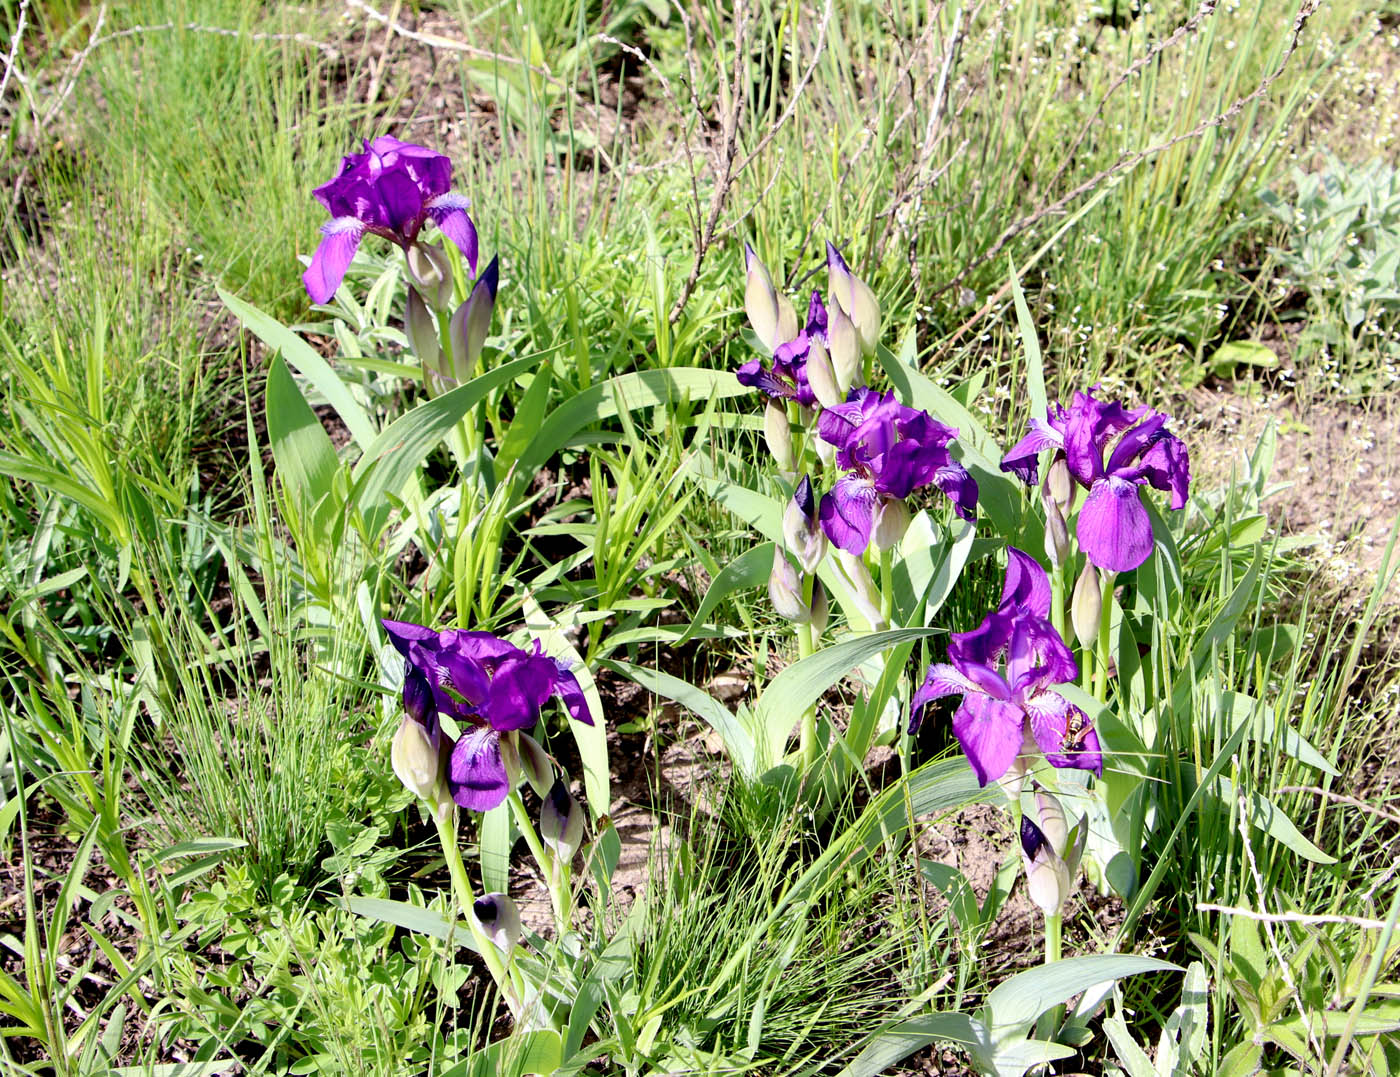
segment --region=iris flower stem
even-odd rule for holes
[[[512,790],[507,797],[517,824],[548,885],[557,933],[560,938],[569,928],[571,916],[571,896],[563,883],[563,873],[556,870],[556,858],[545,848],[536,831],[518,790]]]
[[[1115,573],[1104,570],[1102,574],[1102,600],[1099,627],[1095,643],[1097,650],[1097,660],[1095,674],[1095,698],[1102,702],[1107,702],[1110,656],[1110,633]]]
[[[886,623],[892,625],[893,600],[893,588],[892,549],[882,549],[879,555],[881,598],[881,615]]]
[[[1061,960],[1062,952],[1062,913],[1058,913],[1045,915],[1045,965]],[[1037,1032],[1039,1038],[1048,1040],[1054,1036],[1064,1017],[1064,1005],[1056,1005],[1042,1015],[1038,1023]]]
[[[494,981],[502,993],[513,1016],[519,1017],[520,1001],[508,968],[495,944],[480,929],[473,912],[474,896],[457,841],[456,813],[432,810],[440,842],[449,871],[455,899],[468,926],[476,946]]]
[[[817,763],[819,755],[816,724],[816,707],[814,703],[802,713],[800,728],[800,751],[804,771],[809,770]],[[816,652],[816,643],[811,623],[804,623],[797,626],[799,660],[809,657]],[[807,609],[811,609],[816,577],[812,574],[804,574],[802,583],[804,603]]]
[[[1065,585],[1062,568],[1056,566],[1049,575],[1052,592],[1052,598],[1050,612],[1052,625],[1061,638],[1072,644],[1066,632]]]

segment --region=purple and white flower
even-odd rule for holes
[[[1078,516],[1076,533],[1080,547],[1097,567],[1118,573],[1141,566],[1153,550],[1151,521],[1142,503],[1140,486],[1147,485],[1171,494],[1170,508],[1183,509],[1189,492],[1190,466],[1186,446],[1166,429],[1166,417],[1144,406],[1129,411],[1121,403],[1094,399],[1098,387],[1076,394],[1069,409],[1053,404],[1044,420],[1032,419],[1029,433],[1005,455],[1000,466],[1031,486],[1037,482],[1040,451],[1053,449],[1052,463],[1063,461],[1074,481],[1089,492]]]
[[[816,396],[808,380],[806,368],[806,360],[812,341],[826,346],[827,312],[819,292],[814,291],[811,297],[806,325],[793,339],[779,342],[769,362],[756,358],[742,365],[735,374],[741,384],[759,390],[774,400],[792,399],[804,406],[811,407],[817,403]]]
[[[447,789],[456,803],[469,810],[487,811],[503,801],[511,789],[512,779],[502,758],[502,739],[514,740],[536,724],[545,701],[557,695],[573,719],[592,726],[593,720],[577,678],[566,666],[544,654],[537,640],[533,650],[526,651],[489,633],[454,629],[439,631],[415,624],[385,620],[381,623],[406,661],[404,700],[409,716],[422,724],[436,744],[448,739],[439,719],[442,714],[452,717],[461,727],[461,735],[451,747],[446,770]],[[513,742],[507,749],[518,757],[518,748]]]
[[[344,156],[338,175],[312,192],[333,217],[321,228],[322,238],[302,279],[313,302],[326,303],[334,295],[365,234],[381,235],[409,251],[424,223],[430,219],[459,248],[474,275],[477,261],[478,244],[475,226],[467,212],[468,199],[450,190],[452,165],[448,157],[387,135],[365,142],[365,152]]]
[[[1024,752],[1038,749],[1052,765],[1102,772],[1102,755],[1097,734],[1083,713],[1052,688],[1074,681],[1079,671],[1071,651],[1048,620],[1051,595],[1047,574],[1033,558],[1018,549],[1010,548],[1001,604],[972,632],[951,634],[947,662],[931,665],[911,704],[909,732],[917,732],[925,705],[938,698],[957,694],[963,699],[953,718],[953,730],[979,781],[983,786],[1004,776]]]
[[[867,387],[856,387],[842,404],[823,410],[818,420],[818,433],[823,440],[837,448],[836,463],[846,472],[821,500],[819,519],[832,544],[855,555],[866,550],[880,515],[888,505],[905,500],[914,490],[933,484],[952,500],[960,517],[973,519],[977,498],[977,483],[947,449],[958,432],[932,419],[926,412],[900,405],[892,391],[882,395]]]

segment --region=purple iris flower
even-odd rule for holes
[[[1039,451],[1054,448],[1054,459],[1063,459],[1072,478],[1089,491],[1077,521],[1076,537],[1089,560],[1100,568],[1119,573],[1139,567],[1150,555],[1153,545],[1151,523],[1140,497],[1143,484],[1171,493],[1171,509],[1185,507],[1190,483],[1189,455],[1184,444],[1166,429],[1166,417],[1144,406],[1129,411],[1120,402],[1095,400],[1096,385],[1087,392],[1077,393],[1069,409],[1052,404],[1044,421],[1032,419],[1029,433],[1004,456],[1000,467],[1030,485],[1037,481]]]
[[[853,388],[844,402],[824,410],[818,418],[818,434],[837,449],[836,463],[847,472],[822,499],[818,516],[830,542],[852,554],[862,554],[869,543],[877,515],[888,502],[905,500],[914,490],[933,484],[952,500],[960,517],[970,520],[974,517],[978,491],[976,481],[947,451],[958,431],[933,420],[926,412],[900,405],[892,390],[882,395],[864,386]]]
[[[456,804],[470,810],[487,811],[504,801],[512,784],[501,755],[501,738],[534,727],[543,705],[552,695],[560,698],[572,718],[590,726],[594,723],[576,676],[564,665],[542,653],[538,640],[529,652],[486,632],[449,629],[440,631],[410,623],[383,620],[383,626],[406,661],[404,700],[409,716],[423,723],[436,744],[445,736],[437,716],[448,714],[462,727],[461,737],[452,745],[447,767],[447,787]],[[432,710],[431,726],[418,716]],[[426,687],[430,696],[425,703],[423,691]]]
[[[792,399],[804,406],[810,407],[816,405],[816,396],[809,383],[806,370],[807,354],[813,341],[827,345],[827,312],[819,292],[814,290],[810,300],[807,324],[793,340],[778,344],[770,363],[766,367],[762,359],[756,358],[742,365],[735,374],[741,384],[758,389],[773,399]]]
[[[477,233],[467,211],[468,199],[451,191],[451,160],[426,148],[385,135],[365,143],[365,153],[345,155],[338,175],[312,192],[333,218],[321,227],[322,238],[302,279],[313,302],[325,303],[334,295],[365,233],[372,233],[391,240],[408,251],[428,218],[461,250],[474,275],[477,261]]]
[[[981,785],[1002,778],[1024,752],[1038,748],[1052,765],[1102,772],[1102,754],[1097,734],[1083,712],[1053,690],[1053,686],[1074,681],[1079,670],[1070,650],[1047,619],[1051,597],[1048,577],[1033,557],[1009,547],[1007,571],[1000,605],[972,632],[952,634],[948,652],[949,663],[932,664],[911,703],[910,733],[918,731],[924,707],[934,699],[959,694],[963,699],[953,718],[954,732]]]

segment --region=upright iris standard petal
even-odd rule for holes
[[[1002,605],[1012,604],[1031,611],[1041,618],[1049,618],[1051,590],[1047,573],[1032,556],[1015,547],[1007,547],[1008,559],[1001,600]]]
[[[852,389],[845,402],[824,410],[817,420],[820,439],[836,448],[836,463],[847,472],[823,499],[820,514],[824,530],[833,543],[850,553],[863,553],[870,541],[874,524],[886,502],[902,501],[915,491],[932,484],[952,500],[959,515],[970,520],[975,514],[977,483],[951,455],[948,448],[958,432],[934,420],[925,412],[900,405],[892,391],[883,395],[863,386]]]

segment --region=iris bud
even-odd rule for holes
[[[443,373],[441,361],[441,352],[436,319],[415,287],[410,285],[407,290],[407,303],[404,322],[405,334],[415,355],[421,362],[426,376]]]
[[[1042,482],[1042,494],[1045,499],[1055,502],[1063,515],[1071,510],[1075,492],[1074,482],[1069,472],[1067,462],[1063,455],[1057,453],[1046,470]]]
[[[580,846],[583,838],[584,821],[582,809],[568,791],[562,780],[556,779],[552,787],[544,798],[540,821],[540,833],[543,841],[561,862],[569,863]]]
[[[409,277],[424,297],[429,306],[437,310],[446,310],[450,307],[454,290],[451,264],[445,251],[438,245],[416,242],[406,251],[406,261]]]
[[[876,509],[872,532],[872,540],[878,550],[883,551],[891,549],[900,543],[910,524],[910,514],[903,499],[884,499]]]
[[[408,716],[419,724],[426,730],[436,730],[437,707],[431,688],[426,678],[410,665],[405,672],[402,693],[403,705]]]
[[[820,341],[814,339],[810,341],[806,364],[806,371],[809,384],[818,402],[826,409],[844,401],[844,393],[839,387],[833,364],[827,351]]]
[[[1023,817],[1020,836],[1029,895],[1034,903],[1048,915],[1057,915],[1072,891],[1074,881],[1087,840],[1087,817],[1082,817],[1072,833],[1069,829],[1064,811],[1057,798],[1037,785],[1034,796],[1035,810]]]
[[[852,586],[852,596],[861,614],[866,620],[872,630],[882,630],[887,626],[880,611],[880,597],[869,569],[861,557],[837,548],[838,560]]]
[[[776,612],[786,620],[799,624],[810,623],[811,613],[803,600],[801,580],[782,549],[779,545],[774,552],[774,561],[769,583],[769,595]]]
[[[391,746],[391,765],[396,775],[407,789],[420,798],[431,801],[438,782],[441,766],[440,754],[432,739],[425,728],[411,717],[405,717],[393,739]]]
[[[1047,497],[1044,501],[1046,512],[1045,551],[1050,562],[1055,569],[1061,568],[1067,559],[1069,552],[1069,537],[1066,522],[1057,502]]]
[[[522,930],[518,909],[513,900],[505,893],[490,893],[479,898],[473,903],[472,914],[482,932],[507,958],[521,938]]]
[[[780,471],[790,472],[795,469],[795,457],[789,422],[786,410],[782,403],[770,399],[766,405],[764,419],[765,439],[770,452],[774,458]]]
[[[518,732],[517,737],[517,748],[523,776],[539,796],[544,797],[549,791],[554,780],[553,766],[548,755],[540,744],[529,734]]]
[[[771,354],[782,343],[795,338],[798,334],[797,314],[790,300],[776,291],[768,270],[747,242],[745,248],[746,285],[745,290],[745,308],[751,326],[766,350]]]
[[[829,280],[829,292],[837,304],[853,323],[858,333],[860,348],[865,355],[873,355],[878,341],[880,324],[880,310],[878,300],[870,287],[852,273],[844,258],[832,243],[827,242]]]
[[[794,553],[803,571],[810,574],[817,568],[826,552],[827,542],[825,534],[818,523],[816,502],[809,476],[803,475],[784,513],[782,524],[784,545]]]
[[[828,337],[830,358],[837,385],[843,397],[858,380],[861,369],[861,345],[856,326],[840,307],[833,307],[828,310]]]
[[[499,259],[494,257],[477,280],[468,297],[454,313],[449,324],[449,340],[451,348],[451,376],[459,384],[470,380],[480,357],[491,323],[499,282]]]
[[[1098,574],[1093,564],[1086,561],[1084,569],[1076,582],[1071,601],[1071,622],[1076,636],[1081,646],[1087,649],[1093,645],[1098,635],[1102,610],[1102,595]]]

